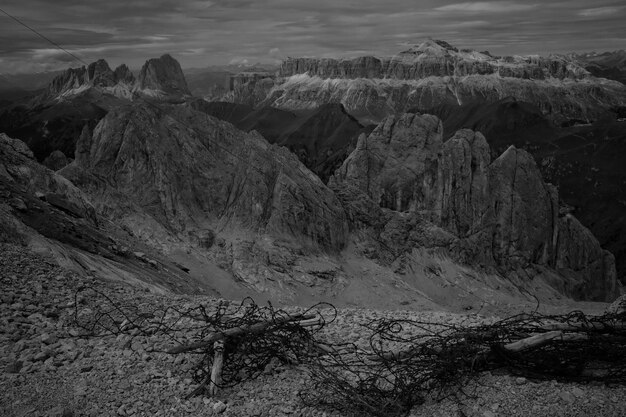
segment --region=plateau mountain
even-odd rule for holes
[[[381,58],[370,56],[342,60],[336,59],[290,58],[284,61],[277,77],[258,76],[242,77],[234,87],[234,100],[245,104],[276,107],[288,110],[316,108],[323,103],[341,102],[352,115],[363,121],[378,122],[384,117],[414,108],[426,109],[445,104],[465,105],[477,102],[494,102],[507,97],[533,103],[548,117],[559,124],[572,119],[595,120],[615,108],[626,106],[626,86],[618,82],[594,77],[576,61],[560,55],[547,57],[529,56],[496,57],[486,52],[460,50],[442,41],[429,40],[389,58]]]

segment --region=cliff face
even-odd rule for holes
[[[411,109],[428,109],[447,104],[463,105],[475,103],[493,103],[508,97],[535,104],[544,115],[560,124],[571,119],[595,120],[613,109],[626,106],[626,86],[618,82],[593,77],[574,60],[564,56],[528,56],[494,57],[486,53],[457,49],[441,41],[428,41],[392,57],[382,58],[370,56],[344,60],[304,58],[290,58],[284,61],[276,79],[241,79],[233,90],[233,101],[256,106],[273,106],[289,110],[316,108],[325,103],[341,102],[350,113],[362,121],[378,123],[388,115],[405,112]]]
[[[342,103],[351,114],[363,121],[378,123],[388,115],[405,112],[411,109],[428,109],[446,105],[461,105],[475,103],[493,103],[509,97],[516,100],[535,104],[546,117],[558,124],[572,119],[585,120],[595,120],[614,108],[626,106],[626,87],[618,82],[595,78],[534,80],[519,78],[508,78],[497,75],[471,75],[464,77],[435,76],[413,80],[402,80],[387,78],[368,79],[328,78],[299,74],[282,79],[271,88],[263,101],[256,101],[247,94],[234,100],[260,106],[273,106],[285,109],[314,109],[325,103],[336,102]],[[249,83],[246,88],[253,91],[256,87],[254,83]]]
[[[493,57],[485,53],[473,51],[460,51],[445,42],[430,40],[390,58],[380,58],[369,56],[346,60],[301,58],[289,58],[282,63],[279,74],[284,77],[307,73],[311,76],[317,76],[321,78],[388,78],[402,80],[415,80],[433,76],[438,77],[451,76],[486,75],[493,74],[503,77],[530,79],[562,78],[580,79],[588,77],[589,73],[574,61],[560,56],[551,56],[547,58],[536,56],[524,56]]]
[[[330,185],[342,199],[350,218],[378,231],[378,239],[401,252],[415,247],[440,248],[460,261],[495,267],[505,275],[526,269],[533,265],[545,267],[560,275],[562,290],[576,299],[612,300],[618,293],[612,254],[603,250],[593,235],[570,215],[559,219],[558,196],[556,188],[544,183],[532,156],[526,152],[512,147],[491,163],[486,139],[480,134],[467,130],[460,131],[452,138],[443,144],[441,123],[435,116],[404,114],[386,119],[367,137],[362,136],[357,147],[331,179]]]

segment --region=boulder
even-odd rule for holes
[[[42,164],[52,170],[56,171],[66,166],[71,162],[62,151],[58,150],[54,150],[46,159],[45,158]]]

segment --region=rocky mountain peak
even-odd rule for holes
[[[50,83],[48,87],[48,92],[52,95],[58,95],[77,88],[87,83],[87,76],[85,66],[77,68],[69,68],[61,74],[54,78]]]
[[[91,84],[95,86],[110,87],[116,84],[115,74],[111,69],[108,64],[104,59],[100,59],[90,64],[87,68],[87,79]]]
[[[191,95],[189,90],[181,67],[177,60],[176,60],[168,54],[164,54],[159,58],[149,59],[142,67],[137,80],[137,87],[141,90],[151,90],[160,91],[167,94],[182,95]]]
[[[95,87],[122,98],[130,98],[134,91],[145,95],[161,97],[166,96],[182,96],[191,95],[179,63],[167,53],[159,58],[146,60],[137,79],[125,64],[120,65],[113,71],[105,59],[100,59],[84,67],[68,69],[62,74],[53,79],[48,88],[45,99],[74,95]]]
[[[436,53],[434,54],[450,51],[454,52],[458,52],[458,49],[447,42],[442,40],[429,39],[419,44],[415,45],[405,51],[401,52],[401,54]]]
[[[129,84],[132,84],[136,81],[134,76],[126,64],[121,64],[114,70],[115,78],[117,82]]]

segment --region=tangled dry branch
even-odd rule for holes
[[[249,299],[234,307],[224,303],[212,308],[201,305],[186,309],[172,308],[142,312],[135,306],[119,306],[106,295],[85,287],[98,302],[91,306],[82,305],[77,292],[75,322],[88,334],[166,335],[174,344],[167,352],[173,354],[193,354],[198,356],[194,377],[199,386],[190,395],[211,392],[210,386],[228,387],[258,376],[272,360],[304,364],[311,376],[311,384],[300,391],[303,402],[311,406],[325,406],[342,411],[346,415],[403,416],[427,397],[439,399],[458,394],[483,371],[502,371],[537,379],[555,379],[565,381],[597,381],[626,384],[626,313],[590,316],[578,311],[563,315],[521,314],[491,324],[468,325],[412,320],[379,319],[367,323],[362,330],[369,338],[366,346],[325,340],[320,330],[335,319],[337,311],[330,304],[319,304],[299,314],[291,314],[271,306],[261,307]],[[330,317],[321,312],[330,311]]]

